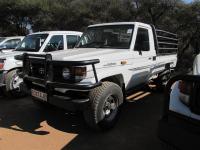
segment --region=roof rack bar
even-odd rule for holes
[[[172,33],[167,31],[156,29],[156,32],[161,32],[165,33],[176,36],[177,38],[177,34]]]
[[[157,37],[160,38],[168,39],[171,40],[178,41],[178,39],[174,38],[167,37],[158,35]]]
[[[174,43],[162,42],[158,42],[158,44],[168,45],[172,45],[177,46],[178,44],[179,43]]]
[[[158,56],[163,56],[168,55],[177,54],[177,52],[167,52],[165,53],[158,53]]]
[[[178,48],[160,48],[160,47],[157,49],[162,50],[178,50]]]

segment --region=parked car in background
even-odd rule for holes
[[[200,76],[198,75],[180,75],[174,77],[168,82],[167,86],[166,99],[164,108],[164,112],[162,116],[162,118],[159,122],[159,127],[158,134],[161,140],[178,149],[183,150],[187,150],[192,148],[195,149],[199,149],[200,145],[199,141],[200,139]]]
[[[23,74],[25,90],[26,89],[31,92],[33,99],[44,104],[51,104],[73,111],[77,111],[78,110],[83,112],[85,120],[89,126],[95,129],[108,129],[114,126],[118,118],[121,106],[124,102],[127,93],[133,89],[146,84],[151,80],[156,78],[160,78],[160,82],[166,82],[162,80],[164,76],[169,77],[171,71],[176,65],[177,60],[178,40],[176,34],[161,30],[156,29],[152,26],[147,24],[136,22],[121,22],[119,23],[110,23],[91,25],[82,36],[75,49],[65,53],[47,55],[31,54],[24,54]]]
[[[59,52],[64,50],[73,49],[76,44],[79,40],[82,34],[81,32],[71,31],[47,31],[43,32],[39,32],[27,35],[23,40],[16,48],[13,52],[0,53],[0,88],[7,94],[13,96],[20,96],[24,94],[21,90],[19,85],[23,82],[23,79],[19,78],[18,74],[17,73],[22,67],[22,61],[20,60],[16,60],[15,57],[17,55],[22,55],[23,53],[46,54],[50,54],[54,53],[55,55]]]
[[[1,57],[1,52],[6,52],[12,50],[14,50],[17,46],[19,43],[20,42],[22,41],[24,37],[22,36],[15,36],[11,37],[0,37],[0,55]]]
[[[166,101],[164,109],[164,113],[161,120],[159,122],[159,137],[164,141],[179,149],[184,150],[191,149],[191,146],[195,148],[200,147],[199,141],[200,137],[200,54],[197,54],[194,60],[192,72],[188,73],[191,75],[180,75],[176,76],[170,80],[167,86]]]

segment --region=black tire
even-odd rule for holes
[[[94,89],[89,93],[89,97],[90,101],[88,106],[89,107],[85,109],[84,114],[84,118],[87,124],[92,128],[96,130],[106,130],[112,128],[116,123],[119,117],[120,111],[120,106],[123,102],[123,93],[121,88],[117,84],[110,82],[103,82],[102,85]],[[112,100],[112,104],[111,102]]]
[[[10,97],[14,97],[17,98],[25,96],[25,93],[20,90],[20,88],[14,88],[13,84],[14,82],[14,78],[18,76],[17,73],[18,70],[16,69],[17,70],[13,70],[7,73],[5,81],[6,85],[6,87],[5,94]]]

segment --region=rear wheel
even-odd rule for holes
[[[20,88],[20,85],[23,81],[23,79],[19,77],[19,75],[17,73],[18,69],[14,70],[13,70],[7,73],[5,82],[6,84],[6,93],[8,96],[15,97],[21,97],[25,95]]]
[[[159,75],[157,79],[154,80],[154,81],[156,85],[156,89],[160,91],[163,91],[167,83],[171,77],[172,73],[172,70],[168,69],[170,70],[167,70]]]
[[[103,82],[101,86],[96,88],[91,91],[89,95],[90,103],[87,109],[85,109],[84,113],[84,117],[87,124],[94,129],[99,130],[103,130],[112,128],[116,123],[118,119],[120,111],[120,103],[124,102],[123,101],[123,95],[122,90],[117,84],[110,82]]]

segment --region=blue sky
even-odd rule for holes
[[[183,0],[187,3],[189,3],[193,1],[194,0]]]

